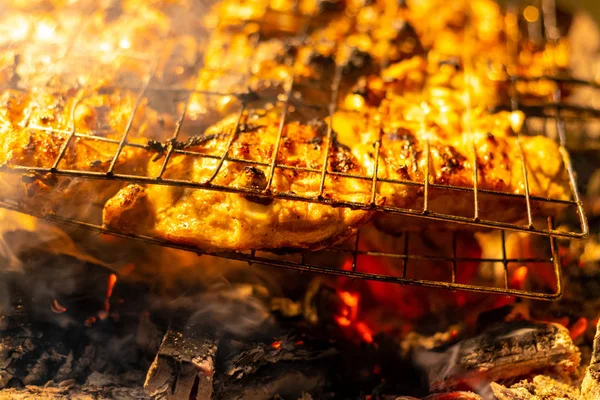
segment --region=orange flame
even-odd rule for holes
[[[341,315],[334,316],[334,321],[341,327],[353,329],[360,336],[362,340],[368,343],[373,343],[373,332],[365,322],[357,321],[359,306],[360,296],[359,294],[346,291],[338,291],[339,298],[344,304],[347,307],[340,311]]]
[[[117,281],[117,276],[114,274],[110,274],[108,281],[107,294],[107,298],[110,298],[112,295],[113,288]]]
[[[575,340],[581,336],[585,333],[588,327],[588,321],[585,317],[581,317],[574,323],[570,329],[570,335],[573,340]]]
[[[352,322],[351,320],[346,317],[342,316],[335,316],[334,319],[338,325],[345,327],[350,326]]]
[[[340,297],[345,304],[349,307],[351,308],[355,308],[358,306],[359,298],[358,294],[354,294],[347,291],[343,291],[339,293]]]
[[[361,336],[364,341],[368,343],[372,343],[373,341],[373,333],[371,329],[363,322],[358,322],[354,325],[357,331]]]
[[[106,298],[104,304],[104,310],[98,313],[99,318],[102,320],[106,319],[108,317],[110,309],[110,299],[112,295],[113,289],[117,281],[117,275],[115,274],[110,274],[109,279],[108,277],[107,292]]]
[[[281,347],[281,343],[280,341],[276,341],[271,344],[271,347],[275,349],[279,349]]]
[[[63,313],[67,311],[67,310],[68,309],[61,305],[57,299],[53,299],[52,306],[51,304],[51,309],[53,312],[58,314]]]
[[[524,289],[526,280],[528,275],[528,268],[525,266],[521,266],[514,271],[510,279],[510,286],[517,289]]]

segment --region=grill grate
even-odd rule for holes
[[[241,105],[235,131],[240,127],[242,118],[250,112],[247,99],[256,93],[221,93],[155,84],[158,60],[139,59],[140,63],[147,65],[150,72],[145,81],[138,86],[119,85],[113,89],[137,92],[137,99],[120,138],[108,138],[99,133],[81,133],[73,126],[69,129],[59,129],[30,125],[29,128],[67,137],[53,164],[45,166],[35,166],[13,164],[0,167],[0,172],[52,174],[77,178],[115,180],[130,183],[168,185],[252,195],[276,199],[284,199],[326,204],[336,207],[345,207],[418,217],[485,228],[496,228],[569,238],[585,238],[589,232],[578,190],[572,165],[566,149],[568,136],[562,115],[567,111],[586,112],[598,115],[599,111],[566,104],[561,97],[561,92],[558,88],[551,104],[519,107],[520,100],[514,87],[520,82],[535,80],[543,82],[552,81],[560,85],[598,87],[591,82],[547,76],[537,78],[512,76],[508,79],[513,86],[510,109],[523,111],[535,118],[543,119],[544,133],[548,135],[547,126],[553,123],[552,131],[558,133],[552,138],[558,141],[562,158],[568,172],[571,195],[569,200],[550,198],[531,195],[529,190],[530,184],[525,156],[518,140],[523,168],[525,194],[516,194],[478,188],[478,178],[477,163],[473,163],[474,187],[461,187],[444,184],[433,183],[428,166],[430,162],[429,141],[425,143],[426,162],[425,175],[423,182],[383,178],[377,173],[380,162],[380,139],[372,144],[375,150],[374,174],[370,175],[361,175],[330,171],[327,163],[330,147],[326,149],[321,168],[301,168],[277,163],[277,159],[285,124],[291,112],[317,113],[330,119],[338,108],[338,95],[344,67],[337,65],[330,87],[323,88],[323,84],[312,84],[328,99],[327,104],[305,104],[293,95],[298,86],[308,84],[297,82],[293,73],[284,92],[260,100],[280,104],[283,108],[274,152],[268,161],[262,162],[236,158],[229,155],[229,151],[237,135],[233,135],[225,151],[220,155],[211,155],[177,148],[173,145],[178,139],[186,118],[186,110],[192,96],[203,96],[217,100],[234,97],[239,99]],[[176,95],[184,100],[185,107],[177,118],[178,124],[168,143],[160,172],[157,176],[143,176],[118,172],[116,167],[119,157],[125,148],[146,147],[128,139],[136,113],[142,100],[150,94],[156,97]],[[106,142],[117,146],[106,171],[87,171],[66,169],[60,167],[74,138]],[[266,168],[267,174],[267,186],[261,189],[244,188],[218,185],[213,182],[226,162],[243,164]],[[217,159],[217,167],[210,178],[201,182],[166,177],[171,157],[179,154],[193,157]],[[272,184],[275,171],[284,169],[313,174],[320,177],[319,191],[315,194],[283,193],[273,190]],[[324,196],[325,183],[328,177],[333,177],[371,182],[370,202],[364,202],[331,199]],[[571,231],[548,229],[544,222],[540,225],[535,225],[532,204],[543,206],[553,204],[577,215],[579,228]],[[424,195],[422,203],[406,208],[376,203],[377,188],[383,183],[420,188]],[[514,223],[485,217],[480,209],[481,196],[517,201],[522,205],[522,222]],[[431,209],[429,202],[432,190],[447,195],[471,193],[474,205],[470,215],[454,215]],[[289,13],[303,24],[305,33],[300,35],[302,43],[315,18]],[[211,73],[233,75],[228,71],[216,70],[202,67],[199,63],[194,67],[203,73]],[[327,124],[327,141],[332,139],[331,124]],[[239,75],[248,79],[254,78],[250,70]],[[61,58],[66,58],[73,47],[71,43]],[[258,46],[259,38],[255,36],[254,49]],[[470,157],[475,157],[475,145]]]
[[[504,193],[480,188],[475,178],[473,187],[461,187],[432,183],[428,167],[423,182],[384,179],[378,176],[380,141],[373,142],[376,155],[374,173],[370,175],[357,175],[327,170],[329,148],[324,152],[322,168],[301,168],[277,163],[277,154],[280,147],[286,118],[293,112],[315,113],[330,119],[338,108],[338,94],[344,71],[341,65],[336,66],[330,83],[297,82],[293,73],[283,93],[268,96],[261,93],[262,101],[280,104],[283,109],[275,149],[269,161],[261,162],[235,158],[228,154],[236,134],[221,155],[211,155],[178,148],[172,144],[179,140],[192,97],[197,96],[214,100],[235,98],[240,104],[236,132],[251,109],[249,100],[257,94],[251,91],[222,92],[192,89],[186,86],[164,84],[157,79],[160,60],[122,50],[118,56],[134,60],[148,72],[140,84],[128,82],[115,84],[112,90],[136,92],[135,103],[127,119],[126,128],[119,138],[107,138],[100,132],[80,132],[75,125],[62,129],[30,125],[29,129],[66,137],[55,160],[49,166],[9,165],[0,166],[0,172],[23,174],[51,174],[76,178],[120,181],[127,183],[166,185],[243,194],[267,198],[293,200],[376,211],[386,214],[396,214],[486,228],[498,229],[501,251],[494,257],[467,257],[456,254],[457,233],[450,233],[451,254],[436,256],[411,252],[408,243],[417,235],[405,232],[403,246],[388,252],[374,251],[361,244],[360,233],[348,241],[345,248],[331,248],[317,254],[338,254],[348,260],[346,270],[309,261],[317,255],[310,253],[296,253],[282,257],[263,252],[217,253],[219,257],[311,272],[409,285],[510,295],[547,300],[559,298],[562,293],[560,263],[555,237],[584,238],[589,232],[573,169],[567,149],[574,134],[570,128],[572,122],[582,118],[588,120],[600,118],[600,110],[584,105],[572,104],[562,98],[562,89],[584,87],[600,91],[599,85],[587,81],[553,76],[530,77],[513,75],[507,80],[512,86],[510,104],[500,108],[524,111],[532,132],[540,132],[558,142],[563,162],[567,169],[572,193],[569,201],[530,195],[525,156],[521,150],[525,194]],[[170,135],[159,174],[154,177],[121,173],[116,166],[120,155],[127,147],[145,149],[146,145],[130,140],[129,135],[139,106],[147,96],[160,97],[176,96],[185,105],[176,117],[175,130]],[[116,147],[109,166],[102,172],[64,169],[60,166],[75,138],[110,143]],[[267,186],[261,190],[217,185],[213,182],[226,162],[252,165],[267,169]],[[217,167],[210,178],[203,182],[166,178],[170,159],[177,154],[217,160]],[[519,231],[548,236],[549,257],[533,258],[511,258],[507,256],[506,231]],[[544,264],[551,271],[553,291],[549,292],[510,287],[510,267],[524,264]],[[318,194],[310,195],[277,192],[272,189],[274,171],[286,169],[315,174],[320,177]],[[402,208],[375,203],[377,187],[381,182],[422,188],[424,195],[422,207]],[[365,203],[337,200],[323,196],[326,178],[333,177],[371,182],[370,202]],[[522,201],[524,223],[511,223],[483,218],[478,201],[483,195]],[[434,211],[429,206],[429,196],[433,190],[448,193],[470,193],[473,197],[472,215],[452,215]],[[540,225],[533,219],[532,204],[553,204],[565,206],[577,216],[577,230],[555,229],[550,217]],[[72,219],[57,215],[43,215],[50,221],[197,253],[197,249],[155,238],[112,231],[96,223]],[[484,262],[501,266],[503,284],[473,284],[460,281],[461,267],[466,262]],[[518,84],[529,81],[552,82],[558,86],[552,102],[541,104],[522,103],[515,88]],[[448,263],[447,276],[439,279],[421,279],[412,277],[411,270],[419,262]],[[198,61],[193,66],[193,76],[203,73],[223,74],[249,81],[255,78],[251,71],[237,72],[211,68]],[[320,104],[307,104],[293,95],[301,84],[321,93],[328,100]],[[399,274],[369,272],[368,264],[371,259],[393,260]],[[319,17],[307,17],[298,13],[268,10],[278,16],[296,18],[304,26],[302,39]],[[68,60],[72,55],[79,29],[74,29],[67,48],[59,57]],[[8,199],[0,199],[0,207],[30,213]],[[259,35],[255,35],[252,42],[255,56],[260,40]],[[332,138],[332,127],[328,123],[327,140]],[[478,177],[477,166],[474,162],[473,177]],[[13,45],[15,53],[23,43]],[[77,51],[77,58],[86,57],[83,53]],[[76,27],[86,26],[83,19]],[[547,32],[556,32],[556,28],[547,28]],[[426,164],[430,164],[428,150]],[[73,105],[72,116],[78,105]],[[24,42],[32,39],[30,34]]]
[[[508,242],[508,232],[496,230],[487,237],[496,245],[490,245],[493,256],[461,254],[456,248],[460,240],[457,232],[447,232],[448,241],[451,245],[446,254],[431,255],[429,247],[422,245],[418,234],[407,232],[395,240],[399,245],[390,247],[390,251],[374,251],[370,244],[363,242],[360,229],[357,234],[341,245],[317,252],[301,252],[279,255],[267,252],[219,252],[211,255],[232,260],[296,270],[309,273],[316,273],[355,279],[360,279],[423,287],[505,295],[542,300],[556,300],[562,296],[562,281],[559,248],[554,237],[548,237],[544,248],[537,248],[541,255],[533,257],[511,257]],[[141,241],[152,245],[156,245],[203,254],[196,248],[152,237],[109,230],[99,225],[53,215],[41,217],[52,222],[104,234]],[[462,272],[476,264],[484,263],[488,275],[496,274],[485,279],[477,278],[478,284],[461,282]],[[516,268],[528,268],[527,285],[532,287],[518,287],[524,282],[512,282],[517,273]],[[420,270],[430,271],[434,263],[438,269],[434,277],[419,279]],[[0,202],[0,207],[36,216],[10,203]],[[553,229],[553,222],[548,218],[548,229]],[[389,234],[382,237],[390,240]],[[413,246],[414,241],[420,242]]]

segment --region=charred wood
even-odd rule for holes
[[[215,383],[215,398],[222,399],[273,399],[277,394],[285,398],[297,398],[306,393],[314,393],[322,390],[327,381],[328,363],[339,352],[327,341],[310,340],[306,338],[282,337],[270,343],[244,343],[232,341],[228,343],[223,365],[218,378]]]
[[[144,386],[147,393],[154,399],[167,399],[171,400],[184,399],[211,399],[213,390],[213,375],[218,342],[206,333],[199,333],[192,329],[185,329],[181,332],[171,327],[167,332],[164,337],[154,361],[147,374]]]
[[[567,329],[557,324],[537,323],[526,321],[520,321],[495,327],[476,337],[464,340],[447,348],[417,352],[415,356],[416,363],[427,371],[429,386],[431,391],[441,391],[451,389],[463,384],[476,387],[479,382],[487,382],[527,375],[536,371],[551,370],[561,375],[568,376],[576,370],[580,363],[580,351],[572,342]]]
[[[593,343],[592,357],[591,358],[590,363],[586,371],[581,387],[581,400],[591,400],[600,398],[600,319],[596,328],[596,332]]]
[[[254,343],[249,347],[245,349],[227,359],[225,363],[224,374],[235,379],[240,379],[247,375],[255,374],[259,370],[267,365],[271,365],[286,361],[312,361],[332,356],[337,354],[337,350],[333,347],[314,341],[314,348],[312,343],[304,340],[297,340],[292,337],[283,337],[270,343]],[[243,343],[233,343],[233,346],[239,346],[246,347]],[[320,348],[315,348],[320,344]]]
[[[110,315],[106,308],[111,305],[107,296],[107,283],[113,271],[100,264],[69,254],[53,254],[33,247],[17,255],[24,264],[21,271],[0,273],[0,281],[6,290],[2,292],[3,301],[0,305],[0,389],[21,388],[31,385],[59,384],[73,381],[83,385],[94,372],[123,377],[124,381],[116,385],[123,386],[130,384],[140,386],[143,381],[141,373],[149,364],[132,339],[139,322],[136,301],[125,302],[126,309],[120,309],[113,303]],[[142,298],[137,291],[126,285],[116,285],[113,292],[113,299],[117,298],[115,292],[122,289],[130,295]]]
[[[546,376],[539,375],[534,377],[531,381],[524,380],[510,387],[506,387],[497,383],[491,383],[491,387],[494,394],[498,400],[553,400],[557,399],[570,400],[579,400],[579,390],[571,386]]]

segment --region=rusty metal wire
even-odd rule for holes
[[[525,187],[525,194],[504,193],[478,187],[477,163],[473,163],[473,187],[469,188],[433,183],[430,178],[428,150],[424,182],[387,179],[378,176],[381,143],[379,139],[373,145],[375,157],[374,173],[370,175],[356,175],[328,170],[329,145],[325,151],[321,168],[300,168],[278,163],[278,152],[290,109],[316,111],[331,118],[338,108],[338,94],[344,68],[336,66],[331,83],[316,85],[314,89],[321,91],[328,100],[325,104],[306,104],[292,95],[298,84],[293,74],[282,98],[265,99],[284,105],[275,147],[270,160],[262,162],[235,158],[229,155],[229,150],[234,142],[248,107],[246,100],[251,93],[245,91],[220,93],[159,84],[155,80],[156,62],[151,59],[143,59],[149,66],[150,73],[140,85],[117,85],[115,89],[137,92],[137,99],[120,138],[108,138],[100,134],[78,132],[75,126],[65,129],[34,127],[50,134],[64,135],[66,139],[51,167],[35,167],[24,165],[0,166],[0,172],[23,174],[33,172],[88,179],[114,180],[129,183],[166,185],[243,194],[270,198],[302,201],[356,209],[373,210],[386,214],[396,214],[486,228],[501,229],[502,256],[494,258],[467,258],[456,255],[457,233],[452,234],[453,253],[443,256],[412,254],[409,250],[410,237],[416,234],[404,233],[404,246],[393,252],[382,252],[360,248],[360,232],[350,240],[351,248],[333,248],[325,251],[340,254],[352,261],[347,269],[321,265],[306,260],[312,258],[306,253],[297,253],[294,260],[283,259],[268,253],[246,252],[222,252],[214,255],[226,258],[304,271],[408,285],[511,295],[523,297],[550,300],[562,295],[560,262],[554,237],[585,238],[589,232],[573,169],[567,149],[571,132],[567,132],[568,123],[582,114],[591,119],[600,117],[600,110],[565,102],[560,88],[567,86],[600,89],[597,84],[570,78],[547,76],[534,77],[510,76],[509,81],[513,86],[511,102],[505,109],[523,111],[529,118],[543,120],[544,134],[558,141],[563,162],[567,169],[572,193],[570,200],[561,200],[530,195],[527,161],[521,149],[521,157]],[[120,173],[115,167],[120,154],[127,147],[145,148],[145,146],[128,140],[134,118],[143,98],[151,92],[159,96],[175,93],[183,99],[184,107],[176,119],[176,129],[170,136],[171,143],[178,140],[191,96],[198,95],[220,98],[227,96],[237,98],[241,104],[234,133],[225,151],[220,155],[206,154],[172,146],[167,147],[159,172],[156,176],[145,176]],[[117,146],[107,171],[83,171],[60,168],[70,143],[75,138],[105,142]],[[555,283],[551,293],[510,287],[509,264],[543,263],[551,268]],[[217,185],[214,180],[226,162],[258,166],[267,169],[267,186],[261,190]],[[508,258],[504,231],[519,231],[548,236],[550,256],[546,258]],[[217,166],[211,177],[203,182],[166,178],[170,159],[177,154],[216,160]],[[320,178],[318,194],[310,195],[276,192],[272,187],[274,172],[282,169],[313,173]],[[493,196],[523,201],[523,223],[512,223],[482,218],[479,203],[480,196]],[[424,195],[422,207],[402,208],[376,203],[377,189],[381,182],[422,188]],[[333,199],[324,195],[325,183],[329,176],[370,182],[371,191],[368,202],[364,203]],[[469,261],[477,262],[500,263],[504,270],[503,285],[499,286],[458,282],[460,264]],[[579,229],[571,231],[555,229],[550,217],[546,226],[535,225],[532,210],[532,203],[564,205],[577,215]],[[473,201],[472,216],[452,215],[431,210],[429,199],[432,190],[450,193],[472,193]],[[198,252],[198,249],[143,235],[126,234],[106,229],[99,224],[65,218],[58,215],[44,215],[47,220],[100,232],[143,241],[147,243]],[[514,87],[518,82],[545,81],[554,82],[558,88],[550,104],[522,104]],[[434,280],[411,278],[411,268],[418,264],[419,260],[437,261],[450,264],[449,279]],[[371,272],[365,267],[368,258],[394,259],[398,275]],[[291,11],[290,14],[302,21],[305,33],[314,20]],[[0,207],[25,212],[18,204],[0,199]],[[199,64],[195,66],[199,72],[222,73]],[[252,79],[252,71],[226,73]],[[331,124],[327,124],[327,142],[331,141],[333,133]],[[554,136],[545,130],[549,123],[554,125]],[[252,42],[255,51],[260,38],[256,36]],[[554,34],[557,29],[550,27],[548,31]],[[69,45],[63,57],[72,50]]]
[[[275,148],[270,160],[261,162],[235,158],[229,155],[229,151],[236,138],[240,123],[247,106],[244,100],[249,93],[217,93],[155,84],[152,71],[140,87],[116,87],[137,92],[137,100],[132,110],[125,130],[119,139],[107,138],[100,134],[82,134],[73,127],[67,131],[51,128],[40,128],[51,134],[67,135],[66,142],[51,166],[7,165],[0,167],[2,172],[19,173],[44,173],[81,178],[115,180],[130,183],[167,185],[244,194],[279,199],[303,201],[364,210],[376,210],[383,213],[404,215],[485,228],[496,228],[569,238],[585,238],[589,231],[579,195],[572,165],[566,149],[567,135],[562,116],[566,109],[583,111],[562,101],[561,92],[557,91],[553,103],[540,106],[520,108],[518,99],[513,96],[511,108],[533,113],[537,110],[555,121],[561,153],[570,179],[571,199],[567,200],[542,197],[531,195],[526,159],[522,149],[520,150],[525,186],[525,194],[508,193],[478,188],[476,162],[473,171],[474,187],[460,187],[432,182],[430,169],[426,167],[424,182],[381,178],[377,172],[380,161],[380,140],[373,143],[375,151],[375,172],[371,175],[359,175],[331,171],[328,167],[329,145],[324,155],[321,168],[301,168],[277,163],[279,148],[290,109],[318,111],[331,118],[337,108],[337,95],[341,81],[342,67],[337,65],[331,86],[316,88],[328,97],[328,104],[304,104],[292,96],[297,84],[293,75],[282,102],[278,98],[264,100],[282,104],[283,108]],[[169,146],[158,176],[144,176],[120,173],[115,168],[118,159],[125,147],[145,147],[128,140],[133,120],[144,96],[150,92],[159,95],[175,92],[187,99],[185,105],[194,94],[216,97],[235,96],[242,102],[236,127],[236,131],[224,152],[219,155],[210,155]],[[110,143],[118,145],[107,170],[102,172],[63,169],[60,165],[73,138],[82,138]],[[243,164],[266,168],[268,172],[266,188],[260,189],[223,186],[213,182],[226,162]],[[217,166],[211,179],[201,182],[165,177],[171,157],[177,153],[193,157],[217,159]],[[283,193],[272,190],[272,182],[275,171],[284,169],[312,173],[320,177],[319,190],[317,194]],[[548,229],[545,225],[535,226],[531,203],[560,205],[578,217],[580,229],[571,231]],[[370,201],[363,203],[332,198],[324,196],[325,183],[329,176],[371,182]],[[377,188],[382,183],[423,188],[424,195],[423,204],[405,208],[376,203]],[[480,196],[492,196],[507,200],[520,201],[524,204],[522,222],[509,222],[485,218],[480,211]],[[474,201],[471,215],[454,215],[430,209],[429,204],[432,190],[449,194],[472,193]],[[534,80],[555,82],[560,85],[578,85],[595,86],[591,83],[558,77],[532,77],[510,76],[510,82],[515,86],[517,82]],[[181,126],[185,120],[186,106],[178,117],[177,129],[171,136],[171,142],[177,140]],[[293,14],[302,20],[306,30],[312,22],[311,18]],[[328,124],[327,138],[331,140],[331,124]],[[244,76],[250,78],[253,74],[249,71]],[[212,72],[204,67],[203,72]],[[599,113],[598,109],[590,112]],[[428,161],[430,154],[426,151]]]
[[[457,253],[457,232],[447,233],[452,244],[451,254],[432,254],[412,251],[411,246],[420,234],[407,232],[403,234],[402,245],[392,251],[376,251],[369,249],[369,245],[360,241],[361,231],[359,231],[343,245],[316,252],[301,252],[278,255],[273,253],[253,251],[243,252],[221,252],[209,254],[217,257],[257,264],[295,270],[302,272],[323,274],[354,279],[362,279],[397,284],[442,289],[505,295],[542,300],[555,300],[560,298],[563,292],[560,256],[555,238],[549,236],[547,247],[539,252],[548,256],[524,257],[509,257],[506,235],[506,231],[496,231],[500,236],[500,249],[496,249],[498,254],[492,257],[462,255]],[[202,255],[197,248],[153,237],[110,230],[99,225],[54,215],[39,216],[62,226],[71,226],[95,232],[144,242],[151,245],[156,245],[193,252]],[[478,282],[461,282],[457,278],[468,263],[485,263],[488,269],[502,265],[501,276],[485,279],[475,278]],[[442,267],[444,278],[437,277],[426,279],[418,278],[423,268],[423,263],[434,263]],[[528,282],[510,282],[516,269],[510,267],[528,267]],[[34,215],[16,205],[0,201],[0,207],[11,210]],[[388,264],[390,269],[373,267],[380,263]],[[552,276],[552,282],[545,281],[539,276]],[[553,229],[552,220],[548,219],[548,228]],[[495,272],[487,270],[488,275]]]

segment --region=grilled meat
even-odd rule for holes
[[[70,139],[60,169],[105,172],[113,160],[118,143],[131,120],[131,130],[126,142],[145,145],[152,154],[126,145],[116,163],[116,171],[159,176],[168,147],[198,152],[207,157],[173,153],[162,178],[191,180],[220,188],[245,189],[244,193],[210,191],[172,186],[127,186],[104,206],[104,224],[111,228],[152,235],[196,246],[206,251],[295,248],[316,249],[344,239],[369,219],[371,213],[289,200],[272,200],[260,194],[268,187],[273,192],[312,196],[319,194],[333,202],[347,200],[367,205],[372,201],[369,181],[328,175],[320,192],[321,168],[368,177],[374,172],[375,143],[381,140],[379,177],[423,182],[429,142],[431,184],[473,187],[472,161],[476,160],[479,188],[523,194],[524,186],[516,140],[507,114],[490,115],[488,109],[505,103],[511,93],[505,81],[508,72],[534,76],[562,71],[566,63],[562,43],[540,48],[524,41],[511,55],[505,49],[518,35],[493,0],[399,2],[383,0],[221,1],[199,17],[189,9],[204,6],[188,0],[121,1],[99,6],[89,14],[79,15],[78,2],[54,2],[52,14],[22,1],[14,4],[21,12],[9,13],[7,26],[20,26],[0,39],[6,50],[0,56],[1,124],[0,165],[52,166],[73,129],[79,136]],[[15,175],[2,174],[2,194],[38,211],[84,215],[90,202],[102,204],[119,189],[115,183],[29,174],[22,183]],[[565,172],[555,145],[541,137],[523,139],[524,151],[529,158],[530,188],[533,195],[567,198]],[[408,209],[424,201],[421,188],[383,183],[376,190],[389,204]],[[447,214],[468,212],[472,194],[460,191],[448,202],[448,193],[431,189],[429,207]],[[518,92],[534,99],[546,98],[557,88],[553,85],[535,83],[517,86]],[[481,194],[482,209],[503,210],[508,221],[525,213],[513,204],[506,206]],[[138,91],[154,71],[149,87],[160,88],[159,100],[153,104],[145,96],[133,116]],[[324,122],[330,103],[337,103],[341,110],[329,122],[335,131],[329,143]],[[276,152],[276,163],[309,169],[302,172],[276,167],[271,178],[270,162]],[[315,122],[302,116],[302,103],[320,111]],[[165,141],[177,129],[191,138],[184,142]],[[281,123],[281,106],[284,102],[297,112]],[[228,160],[218,162],[223,153],[234,158],[260,162],[256,165]],[[86,133],[114,142],[85,138]],[[174,128],[185,107],[183,123]],[[281,141],[277,140],[280,124],[284,127]],[[236,122],[242,108],[242,122]]]
[[[237,114],[230,116],[184,144],[175,145],[213,158],[192,155],[174,154],[169,161],[164,178],[191,180],[195,182],[249,190],[244,194],[156,185],[145,187],[131,184],[106,203],[103,218],[104,225],[109,228],[141,234],[147,234],[174,242],[195,246],[205,251],[263,249],[320,249],[344,240],[370,219],[371,212],[291,200],[271,200],[260,196],[269,181],[269,162],[276,149],[281,109],[275,108],[268,110],[256,110],[250,116],[245,113],[236,131]],[[330,171],[359,174],[364,172],[346,147],[336,142],[327,143],[325,125],[317,123],[313,124],[290,121],[284,125],[277,161],[278,165],[312,169],[318,172],[322,167],[327,147],[331,148],[327,166]],[[275,168],[271,188],[272,192],[309,196],[316,196],[319,192],[321,173]],[[352,201],[367,205],[370,200],[368,182],[327,176],[322,197],[335,201]],[[253,166],[241,161],[225,161],[215,177],[219,159],[226,151],[229,158],[268,164]],[[164,157],[157,162],[151,162],[148,166],[149,176],[158,176]]]
[[[423,185],[410,185],[411,182],[423,183],[428,172],[430,184],[473,189],[474,185],[474,162],[477,170],[477,186],[479,190],[490,190],[511,194],[525,194],[525,180],[518,141],[511,125],[519,114],[505,112],[489,116],[479,116],[472,122],[469,131],[465,127],[451,134],[446,126],[437,124],[435,115],[430,119],[424,116],[421,104],[392,108],[389,113],[340,111],[334,115],[332,127],[342,141],[355,144],[352,149],[354,156],[366,167],[368,175],[374,174],[377,155],[372,144],[380,140],[379,162],[377,166],[378,178],[408,183],[401,184],[382,182],[379,187],[379,194],[386,199],[386,204],[404,209],[423,210],[425,205]],[[530,195],[559,200],[570,200],[570,191],[567,173],[557,144],[549,138],[538,136],[520,138],[527,169]],[[473,218],[474,203],[472,191],[449,190],[432,187],[429,192],[428,211]],[[517,222],[526,215],[526,203],[521,199],[479,193],[480,218],[506,222]],[[431,223],[412,218],[406,220],[387,216],[378,219],[378,225],[390,231],[398,231],[413,227],[422,227]],[[532,214],[553,215],[559,211],[560,207],[532,202]]]
[[[95,88],[89,96],[84,90],[47,89],[28,92],[6,90],[0,97],[0,150],[0,165],[9,168],[13,166],[38,167],[52,167],[74,128],[79,135],[93,134],[109,139],[114,139],[112,143],[78,137],[71,138],[61,161],[58,165],[59,169],[98,172],[107,171],[118,146],[114,140],[119,139],[125,130],[135,104],[135,94],[117,92],[101,94]],[[85,215],[90,206],[96,203],[102,204],[118,190],[119,185],[109,181],[94,181],[52,176],[42,176],[33,172],[22,179],[19,175],[8,172],[0,175],[2,198],[20,202],[26,208],[37,213],[45,214],[63,211],[72,217]],[[152,135],[152,129],[159,127],[151,122],[156,120],[156,113],[141,103],[132,124],[131,141],[140,143],[139,135]],[[141,167],[143,150],[127,146],[123,150],[116,164],[116,172],[133,173]],[[58,129],[60,132],[50,132],[49,129]]]

